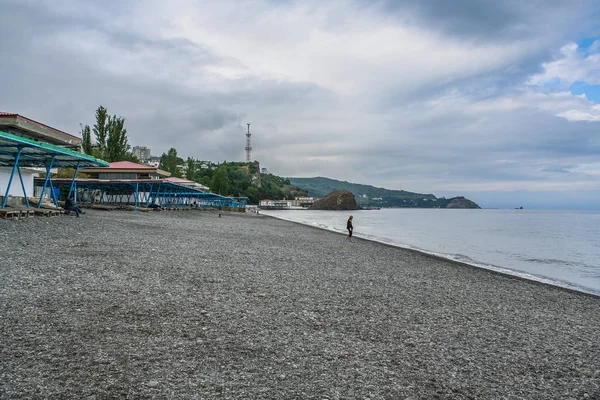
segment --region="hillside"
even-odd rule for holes
[[[322,177],[317,177],[313,178],[287,178],[291,184],[305,190],[307,190],[310,196],[318,197],[322,197],[334,190],[346,190],[352,192],[360,205],[364,205],[383,207],[408,207],[431,208],[445,208],[453,202],[456,198],[447,199],[443,198],[438,198],[432,194],[425,194],[410,192],[402,190],[393,190],[366,185],[353,183]],[[477,204],[470,201],[457,203],[465,206],[464,208],[480,208]],[[452,204],[455,208],[456,202]]]

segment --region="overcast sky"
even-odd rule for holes
[[[244,161],[246,122],[251,123],[253,158],[276,175],[302,177],[324,176],[352,182],[445,196],[464,195],[485,207],[600,208],[600,0],[523,0],[289,1],[110,0],[81,2],[76,0],[0,0],[0,111],[15,112],[79,136],[80,123],[93,125],[94,111],[100,105],[125,118],[131,144],[148,146],[156,156],[174,146],[181,156],[216,161]]]

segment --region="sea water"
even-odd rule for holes
[[[383,209],[346,212],[298,210],[264,211],[264,214],[317,227],[335,232],[346,233],[346,222],[349,215],[353,214],[354,236],[412,249],[485,268],[595,294],[600,294],[600,211],[563,211],[464,209]],[[341,245],[347,244],[340,237]]]

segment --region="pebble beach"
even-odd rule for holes
[[[109,398],[162,399],[600,399],[600,297],[512,277],[404,249],[356,238],[351,244],[338,234],[261,215],[208,211],[138,212],[89,210],[79,218],[63,216],[51,218],[37,217],[21,221],[0,220],[0,399],[104,399]]]

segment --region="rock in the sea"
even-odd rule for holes
[[[323,198],[314,202],[309,209],[314,210],[356,210],[361,208],[357,204],[354,196],[351,192],[343,190],[334,190],[328,194]]]
[[[457,197],[452,199],[452,201],[445,207],[448,208],[469,209],[478,209],[482,208],[472,201],[467,199],[466,198],[461,196],[462,197]]]

